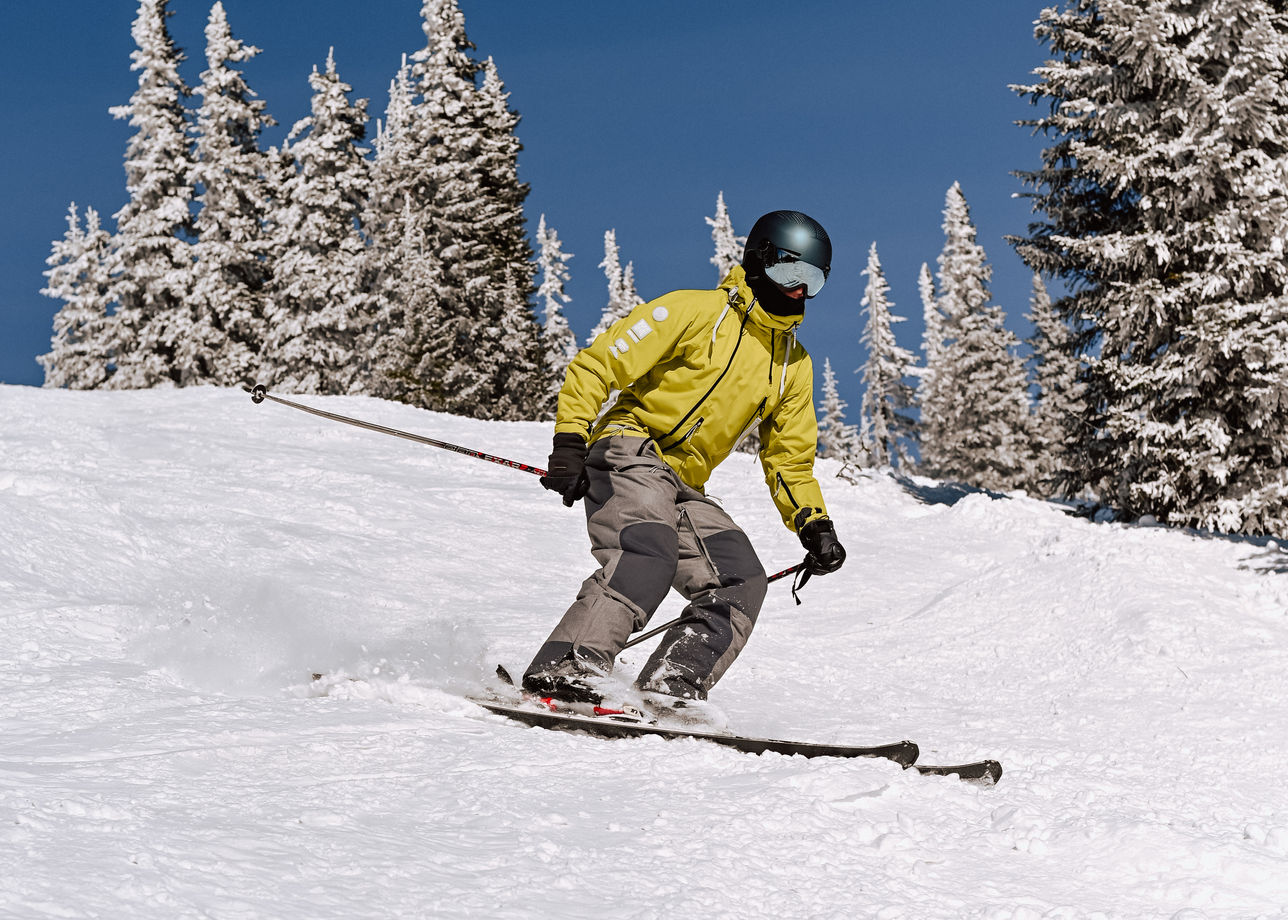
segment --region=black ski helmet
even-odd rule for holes
[[[747,237],[742,264],[749,280],[759,280],[763,275],[764,269],[780,261],[780,251],[822,270],[825,278],[830,272],[832,249],[828,234],[818,222],[802,212],[790,210],[779,210],[765,214],[756,221]]]

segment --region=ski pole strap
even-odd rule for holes
[[[391,435],[438,448],[448,450],[544,477],[548,471],[534,466],[491,455],[454,444],[317,409],[270,394],[262,383],[252,386],[243,383],[243,389],[250,394],[253,402],[260,405],[265,399],[279,404],[300,410],[319,417],[376,432]]]
[[[802,589],[812,576],[812,572],[803,562],[787,571],[796,572],[796,577],[793,581],[792,588],[792,595],[799,607],[802,603],[798,593],[801,588]]]

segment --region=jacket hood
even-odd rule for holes
[[[773,314],[765,310],[757,301],[754,293],[747,282],[744,268],[740,265],[735,265],[718,287],[727,291],[734,292],[737,305],[743,310],[750,308],[750,319],[764,328],[779,331],[787,331],[799,325],[804,320],[804,310],[796,314],[782,315]]]

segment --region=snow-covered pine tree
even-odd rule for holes
[[[491,377],[492,395],[478,415],[509,420],[535,419],[548,416],[551,408],[548,399],[552,382],[546,363],[540,324],[532,307],[536,266],[524,227],[524,203],[530,187],[518,179],[518,154],[522,147],[514,133],[520,118],[508,105],[508,95],[492,58],[484,61],[482,82],[476,98],[480,131],[479,152],[469,170],[477,183],[480,206],[476,227],[489,254],[488,280],[492,290],[480,356]]]
[[[940,313],[932,274],[927,263],[922,262],[918,277],[918,290],[923,310],[923,334],[922,347],[926,368],[937,363],[944,339],[943,330],[943,319]],[[922,372],[923,379],[929,375],[926,369]]]
[[[633,265],[629,262],[624,269],[621,264],[619,247],[616,240],[615,228],[605,232],[604,243],[605,256],[598,267],[603,268],[606,278],[608,295],[605,307],[598,322],[587,338],[587,344],[591,343],[614,322],[625,316],[640,302],[635,287],[633,275]]]
[[[382,299],[373,334],[379,373],[372,381],[373,394],[419,406],[445,405],[453,398],[450,389],[463,382],[453,375],[467,370],[453,366],[449,358],[450,352],[457,347],[454,336],[444,335],[438,312],[437,293],[442,284],[438,261],[429,249],[428,232],[409,195],[405,199],[403,216],[393,225],[402,229],[403,236],[397,247],[387,254],[388,264],[400,268],[383,276]],[[407,343],[416,343],[415,351]]]
[[[138,87],[127,104],[111,108],[113,117],[126,120],[135,130],[125,154],[126,185],[130,200],[115,215],[112,299],[118,304],[110,325],[114,371],[104,385],[114,388],[142,388],[182,382],[175,365],[176,347],[190,333],[192,312],[187,300],[192,284],[191,158],[184,101],[190,92],[178,74],[183,55],[174,43],[167,26],[169,0],[141,0],[132,28],[136,49],[131,55],[131,69],[139,72]]]
[[[541,280],[538,290],[538,297],[544,308],[543,338],[546,364],[551,382],[549,406],[553,407],[558,390],[562,384],[567,367],[578,350],[577,342],[563,311],[563,306],[571,300],[564,287],[570,277],[567,264],[573,254],[564,252],[556,231],[546,224],[545,215],[541,214],[536,237],[538,249],[538,268]]]
[[[419,158],[424,152],[415,144],[411,125],[414,105],[409,61],[404,53],[400,68],[391,80],[384,119],[377,122],[377,130],[373,141],[374,155],[371,160],[368,199],[362,223],[375,253],[396,248],[402,237],[401,221],[409,191],[426,169]]]
[[[215,0],[205,29],[207,66],[196,92],[201,98],[194,131],[196,160],[192,174],[198,188],[197,236],[191,302],[195,311],[194,327],[176,344],[175,371],[180,385],[207,383],[229,386],[254,376],[261,360],[271,272],[272,240],[265,227],[272,207],[271,162],[258,143],[263,128],[274,123],[235,65],[252,59],[260,50],[232,36],[222,1]]]
[[[427,46],[412,56],[413,104],[405,129],[406,142],[418,148],[422,169],[405,174],[401,194],[411,201],[427,251],[434,256],[439,287],[420,301],[433,313],[414,319],[407,317],[402,378],[409,372],[434,377],[415,390],[437,398],[427,408],[482,417],[533,417],[540,412],[527,402],[540,403],[547,394],[538,327],[530,305],[533,274],[532,255],[523,230],[522,204],[528,188],[517,180],[518,142],[512,131],[519,117],[509,110],[503,87],[494,72],[478,87],[479,70],[489,70],[469,55],[475,46],[466,37],[464,18],[455,0],[423,0],[422,17]]]
[[[36,359],[45,369],[44,386],[89,389],[101,387],[109,377],[111,361],[111,318],[109,312],[113,285],[110,274],[111,236],[101,227],[98,213],[93,208],[86,208],[84,229],[74,203],[69,208],[67,219],[68,229],[61,240],[55,242],[46,264],[50,266],[44,274],[48,281],[41,293],[64,303],[54,318],[54,331],[50,352]]]
[[[721,190],[718,194],[715,215],[704,219],[712,229],[711,234],[714,247],[714,254],[710,261],[716,268],[718,274],[717,283],[722,282],[732,268],[741,263],[745,242],[745,237],[736,236]]]
[[[369,193],[369,163],[361,146],[367,126],[366,100],[349,101],[352,88],[339,77],[331,49],[323,73],[315,68],[308,80],[312,89],[311,115],[296,124],[286,142],[296,167],[284,183],[274,218],[274,272],[261,378],[292,392],[337,394],[349,392],[366,361],[358,353],[359,341],[371,322],[372,299],[364,286],[365,243],[359,224]]]
[[[619,297],[620,302],[625,306],[625,313],[629,313],[631,309],[640,304],[642,300],[637,290],[635,279],[633,261],[628,261],[623,269],[621,289]]]
[[[369,241],[363,274],[365,288],[372,293],[374,317],[362,337],[359,349],[364,365],[352,389],[385,398],[410,402],[411,376],[407,368],[410,363],[405,345],[410,305],[405,288],[406,279],[437,279],[437,257],[429,247],[426,223],[432,218],[421,195],[419,207],[413,207],[413,192],[428,174],[424,149],[416,140],[412,124],[414,103],[409,62],[404,54],[400,69],[391,81],[385,118],[374,140],[375,155],[370,168],[370,187],[363,223]],[[435,297],[420,291],[414,299],[415,309],[426,312],[427,325],[432,326],[437,307]]]
[[[869,354],[862,372],[865,390],[861,406],[861,442],[869,465],[906,467],[911,455],[910,442],[913,436],[913,422],[908,413],[913,404],[913,389],[905,380],[914,361],[913,353],[898,345],[893,330],[893,324],[904,319],[893,315],[888,286],[879,258],[877,246],[873,241],[864,273],[868,279],[861,305],[866,309],[867,321],[861,339]]]
[[[958,480],[983,488],[1012,489],[1028,481],[1031,459],[1028,452],[1029,410],[1025,369],[1017,353],[1018,338],[1005,327],[1002,309],[989,305],[991,268],[977,239],[967,202],[957,182],[947,192],[944,213],[945,245],[939,257],[938,304],[942,337],[935,365],[929,366],[930,386],[922,396],[921,465],[930,475]]]
[[[542,340],[528,296],[531,292],[530,280],[512,277],[501,293],[502,311],[499,322],[497,360],[490,366],[494,396],[486,417],[510,420],[548,419],[553,417],[553,408],[548,401],[552,388],[552,379],[546,366]]]
[[[1069,445],[1075,443],[1085,410],[1083,399],[1085,387],[1078,379],[1079,367],[1074,337],[1068,326],[1055,312],[1051,298],[1040,275],[1034,273],[1028,318],[1035,331],[1026,342],[1031,348],[1030,362],[1036,394],[1032,429],[1034,468],[1029,490],[1037,494],[1069,496],[1066,481],[1070,464]]]
[[[866,456],[862,451],[858,429],[845,421],[845,410],[847,403],[840,397],[836,377],[829,360],[825,356],[822,393],[818,417],[819,445],[818,456],[866,465]]]
[[[920,446],[927,423],[932,420],[942,400],[935,392],[934,368],[939,364],[943,341],[942,317],[939,312],[933,277],[928,265],[923,262],[919,271],[917,284],[923,315],[922,351],[923,359],[920,365],[915,364],[909,367],[909,372],[916,380],[914,391],[914,404],[919,411],[913,427],[914,440]]]
[[[1037,81],[1014,89],[1046,111],[1029,123],[1051,140],[1039,169],[1021,174],[1041,217],[1015,245],[1032,269],[1065,281],[1072,292],[1057,302],[1059,313],[1076,327],[1086,360],[1087,407],[1076,479],[1131,516],[1149,514],[1170,523],[1252,533],[1288,533],[1288,192],[1288,33],[1283,4],[1254,0],[1119,0],[1113,3],[1079,0],[1042,11],[1034,33],[1053,55],[1036,73]]]

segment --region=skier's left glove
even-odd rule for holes
[[[837,539],[834,526],[830,519],[823,517],[807,522],[798,532],[799,538],[807,553],[804,565],[809,574],[822,575],[835,572],[841,567],[846,557],[845,550]]]

